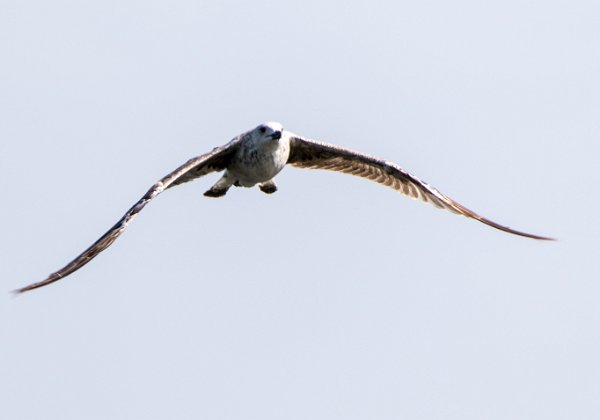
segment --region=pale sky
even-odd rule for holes
[[[6,292],[0,303],[0,418],[17,419],[328,419],[600,419],[600,259],[598,255],[600,200],[596,196],[600,145],[600,4],[596,1],[461,1],[390,2],[296,1],[292,2],[112,1],[97,2],[0,0],[0,178],[3,182],[0,288]],[[165,192],[147,207],[113,246],[71,277],[16,299],[8,291],[41,279],[69,261],[101,235],[157,180],[180,164],[267,120],[279,121],[291,132],[349,147],[393,161],[461,203],[498,222],[520,230],[559,238],[551,244],[517,237],[418,202],[365,180],[333,173],[286,168],[276,179],[280,191],[268,197],[257,189],[232,189],[224,199],[208,199],[201,195],[219,176],[213,175]]]

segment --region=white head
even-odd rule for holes
[[[281,124],[276,122],[266,122],[254,128],[253,133],[258,139],[272,142],[276,142],[280,140],[283,134],[283,128]]]

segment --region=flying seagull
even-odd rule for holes
[[[51,274],[45,279],[16,290],[20,293],[45,286],[61,279],[82,267],[113,243],[147,204],[166,189],[188,182],[213,172],[224,171],[223,175],[204,195],[208,197],[223,197],[231,187],[251,187],[257,185],[261,191],[269,195],[278,189],[273,179],[287,164],[300,168],[332,170],[365,178],[392,188],[410,197],[431,203],[435,206],[479,221],[502,231],[521,236],[541,240],[553,239],[511,229],[479,215],[446,196],[433,187],[407,172],[396,164],[335,145],[304,138],[287,131],[279,123],[268,122],[239,135],[226,144],[200,156],[191,159],[155,183],[124,215],[117,223],[87,249],[61,269]]]

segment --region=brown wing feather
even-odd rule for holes
[[[513,234],[530,238],[544,240],[552,240],[552,238],[544,237],[515,230],[483,217],[446,196],[433,187],[402,169],[397,164],[334,145],[294,136],[291,140],[291,149],[288,163],[298,168],[323,169],[345,173],[365,178],[392,188],[410,197],[431,203],[436,207],[448,210],[474,219],[500,230]]]
[[[238,140],[237,138],[227,144],[203,155],[191,159],[158,181],[146,192],[142,198],[131,207],[117,223],[87,249],[61,269],[49,275],[46,279],[15,290],[15,293],[21,293],[48,285],[67,276],[81,268],[109,246],[122,234],[129,224],[147,204],[159,194],[169,188],[205,175],[211,172],[225,170],[226,163]]]

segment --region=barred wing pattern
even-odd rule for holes
[[[235,138],[224,146],[216,148],[205,154],[191,159],[158,181],[146,192],[142,198],[131,207],[117,223],[87,249],[61,269],[51,274],[45,279],[16,290],[15,293],[21,293],[48,285],[65,277],[81,268],[113,243],[125,230],[130,223],[149,202],[166,189],[203,176],[213,172],[223,170],[230,155],[234,150],[239,138]]]
[[[542,240],[552,240],[552,238],[545,237],[514,230],[483,217],[446,196],[433,187],[407,172],[393,162],[386,161],[361,153],[331,144],[307,139],[294,135],[291,140],[291,149],[288,163],[298,168],[321,169],[336,171],[365,178],[394,189],[412,198],[428,202],[439,208],[474,219],[502,231],[525,237]]]

